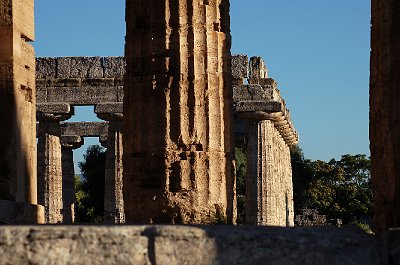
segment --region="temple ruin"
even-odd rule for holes
[[[63,173],[70,170],[70,166],[61,170],[65,163],[71,164],[70,158],[72,149],[82,146],[82,137],[97,136],[104,147],[110,145],[107,158],[107,172],[105,196],[105,217],[119,223],[124,221],[122,191],[122,151],[121,126],[123,95],[120,84],[122,77],[125,73],[124,57],[60,57],[58,58],[37,58],[37,110],[39,123],[38,130],[39,143],[38,148],[40,188],[39,193],[45,206],[47,223],[71,223],[71,210],[71,199],[66,203],[64,198],[73,198],[70,192],[64,191],[63,185],[72,186],[73,173]],[[298,136],[291,121],[289,113],[273,79],[267,77],[265,64],[261,57],[253,57],[249,60],[246,55],[233,55],[232,60],[232,71],[231,75],[233,82],[231,89],[233,93],[235,119],[234,132],[236,144],[245,138],[248,144],[249,171],[247,175],[246,210],[247,224],[264,225],[293,226],[293,194],[289,148],[298,143]],[[73,108],[78,105],[94,105],[96,114],[108,123],[62,123],[43,119],[45,115],[53,117],[60,115],[64,121],[74,114]],[[58,147],[49,145],[49,138],[45,138],[46,129],[51,125],[58,128]],[[269,132],[259,135],[251,128],[256,128],[267,123]],[[50,172],[54,179],[46,179],[45,166],[47,162],[47,168],[58,171],[58,179],[56,172]],[[52,154],[53,151],[59,159],[53,160],[42,156]],[[46,186],[54,188],[46,193]],[[65,68],[72,69],[71,72],[65,73]],[[48,204],[50,202],[57,203],[57,207]],[[56,213],[57,218],[49,218]],[[107,124],[107,132],[103,130]],[[259,146],[263,151],[259,154]],[[244,83],[247,78],[248,84]]]
[[[125,61],[123,57],[61,57],[57,58],[38,58],[36,62],[37,106],[38,128],[38,167],[39,201],[45,208],[45,223],[70,223],[74,222],[73,213],[73,206],[75,199],[73,187],[74,177],[72,150],[81,146],[83,137],[99,137],[103,146],[107,147],[104,214],[106,222],[117,223],[123,223],[125,219],[122,192],[122,157],[123,149],[122,142],[123,92],[122,87],[125,70]],[[67,120],[74,114],[74,106],[93,105],[96,115],[106,123],[61,123]]]
[[[164,5],[154,1],[128,0],[126,8],[127,35],[126,42],[126,78],[107,80],[106,94],[96,94],[84,80],[85,75],[103,75],[88,78],[105,79],[104,59],[102,65],[103,72],[96,73],[89,69],[82,73],[75,70],[80,63],[73,59],[65,59],[67,76],[55,77],[56,83],[41,86],[46,92],[36,96],[44,101],[38,104],[39,150],[45,150],[39,181],[36,176],[36,101],[34,52],[29,42],[34,40],[33,25],[33,0],[3,0],[0,6],[0,121],[4,129],[0,131],[0,215],[4,223],[22,223],[62,222],[68,207],[61,205],[72,201],[59,188],[71,168],[63,170],[71,161],[64,147],[73,148],[80,143],[79,135],[63,135],[62,122],[73,113],[73,105],[96,105],[97,113],[108,121],[108,146],[116,157],[121,157],[121,127],[117,124],[123,119],[124,179],[126,221],[149,223],[232,223],[235,218],[235,185],[232,165],[233,129],[233,111],[230,69],[229,0],[166,1]],[[400,200],[398,155],[399,143],[399,109],[397,103],[399,76],[399,32],[400,6],[396,0],[372,0],[372,23],[370,97],[370,129],[372,170],[375,204],[375,222],[379,237],[350,229],[318,228],[231,227],[227,226],[156,226],[152,225],[119,227],[71,226],[1,226],[0,231],[0,264],[100,264],[250,264],[366,264],[399,265],[400,230],[399,205]],[[290,118],[272,79],[268,79],[261,62],[256,57],[253,61],[260,71],[255,83],[250,80],[247,93],[234,79],[237,117],[248,130],[250,172],[254,177],[248,188],[252,195],[262,192],[276,199],[274,207],[283,205],[286,212],[278,216],[290,217],[287,173],[283,170],[277,175],[282,181],[278,195],[268,192],[268,184],[277,180],[264,173],[272,171],[267,153],[275,154],[279,163],[287,164],[287,147],[297,141],[297,135],[291,126]],[[250,222],[261,224],[266,221],[264,211],[265,202],[256,196],[249,198],[257,212],[249,216]],[[95,100],[111,93],[117,99],[124,82],[124,103],[122,113],[120,102],[113,100],[103,103]],[[114,184],[121,159],[110,158]],[[91,95],[84,103],[74,101],[80,94]],[[66,99],[61,89],[72,91],[72,97]],[[48,200],[50,192],[65,199]],[[265,96],[270,98],[269,103],[256,101]],[[37,199],[37,182],[40,193],[49,194]],[[256,154],[262,158],[257,163],[252,160]],[[72,193],[66,183],[65,192]]]

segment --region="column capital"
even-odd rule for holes
[[[108,121],[115,120],[121,120],[122,122],[123,116],[123,103],[121,102],[109,102],[107,103],[101,103],[96,105],[95,108],[95,112],[100,119]]]
[[[236,111],[239,118],[247,121],[258,122],[265,120],[271,120],[284,139],[288,146],[292,146],[297,144],[299,139],[297,132],[294,127],[289,112],[286,108],[283,103],[275,101],[247,101],[242,101],[236,102]]]
[[[36,106],[36,112],[37,120],[40,121],[63,121],[69,119],[74,113],[74,109],[70,104],[64,103],[37,103]]]
[[[46,121],[52,121],[59,122],[67,120],[71,118],[72,114],[62,114],[48,113],[38,112],[36,113],[37,121],[41,122]]]
[[[62,147],[64,147],[74,149],[80,148],[84,143],[84,139],[82,137],[75,135],[64,135],[62,136],[61,137],[61,143]]]

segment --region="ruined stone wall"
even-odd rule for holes
[[[105,264],[128,265],[126,264],[167,265],[210,265],[214,264],[227,265],[267,264],[276,265],[313,265],[317,264],[332,265],[400,265],[400,258],[398,248],[400,241],[400,231],[390,231],[381,239],[368,235],[362,231],[342,228],[298,228],[294,229],[246,226],[235,227],[225,226],[133,226],[52,226],[20,227],[2,226],[0,230],[0,264],[10,265],[19,264],[49,264],[68,265],[81,264],[90,265]]]
[[[36,206],[37,202],[36,165],[36,147],[35,132],[36,124],[35,101],[35,65],[34,50],[30,42],[34,40],[34,27],[33,0],[23,0],[19,1],[3,0],[0,5],[0,122],[3,128],[0,132],[0,215],[4,222],[37,222],[40,215]]]
[[[229,0],[161,1],[127,0],[126,13],[127,30],[125,56],[127,62],[126,81],[124,91],[124,187],[126,216],[127,222],[150,223],[203,223],[232,222],[234,209],[234,179],[232,173],[230,60]]]
[[[235,104],[235,143],[244,142],[247,146],[246,206],[246,224],[285,226],[294,226],[293,190],[291,161],[289,148],[298,143],[298,136],[291,120],[290,114],[274,80],[267,76],[268,71],[261,57],[252,57],[249,62],[247,56],[239,55],[232,57],[233,97]],[[248,79],[245,85],[244,79]]]
[[[371,57],[370,82],[370,138],[371,160],[371,172],[373,185],[375,209],[375,225],[378,232],[392,227],[400,227],[400,162],[400,109],[398,100],[400,97],[400,30],[400,6],[398,0],[372,0]]]

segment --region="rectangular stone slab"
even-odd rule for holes
[[[286,228],[243,226],[238,227],[221,226],[0,226],[0,264],[49,264],[68,265],[81,264],[89,265],[100,264],[114,264],[123,265],[127,264],[170,265],[186,264],[200,265],[204,264],[235,265],[261,264],[276,265],[309,265],[313,264],[336,265],[389,265],[389,249],[381,240],[358,229],[334,228],[329,227],[311,228]]]

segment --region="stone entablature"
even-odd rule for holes
[[[125,71],[125,62],[123,57],[53,57],[36,58],[37,103],[67,103],[73,105],[96,105],[100,103],[115,102],[123,102],[123,79]]]
[[[233,94],[235,109],[236,113],[251,112],[257,112],[261,119],[269,120],[273,121],[275,128],[277,129],[288,146],[293,146],[298,143],[299,137],[291,119],[290,112],[287,108],[284,99],[281,97],[280,92],[277,88],[277,82],[273,79],[267,76],[268,71],[262,58],[258,57],[252,57],[249,62],[247,55],[234,55],[232,59]],[[247,79],[247,84],[244,83]]]
[[[108,129],[108,122],[63,122],[60,124],[61,128],[61,132],[63,136],[70,135],[76,135],[82,137],[99,137],[101,141],[102,140],[106,140],[107,139]]]

